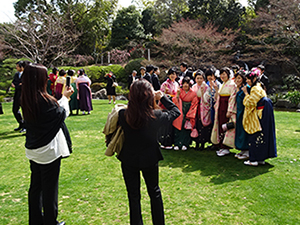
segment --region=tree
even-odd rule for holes
[[[219,0],[188,0],[189,13],[187,15],[188,18],[197,19],[201,19],[204,26],[207,22],[219,27],[218,31],[222,31],[225,28],[239,29],[240,24],[243,20],[243,16],[245,13],[245,8],[238,1],[234,0],[229,0],[225,1]]]
[[[163,29],[161,36],[155,39],[160,43],[156,48],[156,54],[161,56],[161,58],[166,58],[166,57],[177,64],[182,61],[187,61],[191,65],[199,67],[204,64],[209,64],[213,63],[220,64],[222,60],[221,55],[226,59],[226,52],[230,52],[233,45],[233,42],[236,36],[235,33],[230,30],[222,33],[218,32],[216,27],[211,24],[207,23],[205,27],[201,27],[201,21],[195,20],[182,19],[180,22],[173,23],[171,27],[167,29]]]
[[[18,20],[12,24],[3,24],[0,28],[1,35],[4,35],[4,43],[7,49],[11,50],[14,55],[28,58],[35,62],[47,65],[50,65],[53,61],[74,51],[77,45],[78,33],[72,32],[68,29],[66,29],[68,22],[54,15],[49,15],[43,12],[36,13],[32,11],[25,20],[25,18],[16,19]]]
[[[152,6],[145,8],[142,12],[142,18],[141,22],[144,28],[146,36],[147,35],[155,36],[155,35],[157,32],[157,22],[155,18],[155,10],[153,6]]]
[[[141,16],[139,12],[134,5],[128,6],[130,7],[120,9],[117,13],[117,15],[114,21],[113,20],[111,39],[110,43],[110,47],[114,48],[119,47],[123,47],[131,41],[133,40],[137,40],[144,39],[145,37],[143,25],[140,23],[141,19]]]

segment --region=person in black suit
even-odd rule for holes
[[[161,87],[158,75],[160,74],[160,71],[158,67],[154,66],[153,75],[152,73],[151,79],[153,87],[155,91],[160,90],[160,85]]]
[[[145,69],[145,67],[141,67],[140,69],[141,73],[141,78],[144,79],[145,79],[151,83],[151,75],[152,74],[153,70],[153,65],[152,67],[148,65],[148,67],[147,65]],[[150,71],[151,73],[150,75]]]
[[[128,89],[130,89],[131,84],[137,79],[138,79],[136,75],[137,75],[137,71],[135,70],[133,70],[131,75],[129,75],[128,80]]]
[[[118,158],[121,162],[122,171],[128,194],[130,214],[130,225],[139,225],[143,224],[140,201],[140,171],[141,171],[145,181],[151,202],[152,223],[156,225],[161,225],[165,224],[164,216],[163,203],[161,193],[159,186],[159,171],[158,162],[163,159],[157,137],[157,133],[160,127],[177,118],[181,113],[174,103],[167,98],[161,91],[154,91],[152,85],[143,79],[132,83],[130,90],[130,96],[127,110],[119,110],[119,118],[118,122],[121,126],[124,132],[125,140],[121,151]],[[160,100],[163,105],[168,109],[164,112],[157,109],[155,100]]]
[[[265,68],[263,65],[259,65],[257,68],[261,71],[259,78],[260,82],[263,83],[264,87],[264,89],[268,95],[269,85],[269,78],[264,74]]]
[[[14,78],[12,82],[12,87],[16,88],[15,89],[15,91],[13,99],[13,106],[12,111],[14,115],[15,118],[19,124],[19,126],[13,130],[18,131],[20,131],[20,133],[26,132],[26,130],[24,127],[24,123],[20,110],[20,102],[22,83],[22,75],[24,68],[26,64],[24,61],[20,61],[16,63],[16,67],[17,71],[14,76]]]

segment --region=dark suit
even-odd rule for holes
[[[152,84],[155,91],[160,90],[161,85],[158,77],[154,72],[151,77]]]
[[[266,93],[268,93],[269,87],[269,81],[268,77],[264,74],[262,74],[262,76],[260,78],[260,82],[264,84],[266,91]]]
[[[22,77],[21,77],[19,72],[16,72],[14,76],[14,78],[12,82],[13,83],[15,87],[15,91],[13,99],[13,106],[12,111],[16,119],[19,124],[20,127],[23,127],[23,121],[22,116],[19,110],[20,109],[20,105],[21,89],[22,85],[20,85],[22,82]]]
[[[164,217],[163,204],[160,189],[158,183],[159,178],[158,165],[158,161],[162,160],[163,158],[157,138],[157,132],[161,126],[164,126],[167,122],[172,121],[177,118],[181,113],[174,103],[164,96],[161,100],[162,104],[170,111],[164,112],[160,110],[155,110],[154,112],[156,119],[151,120],[145,127],[137,130],[131,128],[127,123],[124,114],[125,110],[120,110],[119,115],[119,123],[124,131],[125,139],[121,152],[118,158],[122,163],[122,170],[128,194],[130,213],[130,225],[138,225],[143,224],[141,212],[140,199],[141,198],[140,191],[140,172],[141,170],[147,187],[149,196],[151,200],[151,211],[153,224],[160,225],[164,224]]]
[[[144,77],[140,77],[147,80],[152,84],[151,79],[151,75],[147,72],[146,72]]]
[[[128,89],[130,89],[130,87],[133,81],[133,75],[131,75],[133,74],[129,75],[127,82],[128,82]],[[136,74],[135,79],[137,79],[138,78]]]

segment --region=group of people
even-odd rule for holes
[[[151,83],[155,91],[160,90],[168,96],[181,112],[180,116],[159,130],[158,139],[163,149],[170,149],[186,151],[194,140],[195,144],[195,150],[201,150],[205,149],[216,150],[217,156],[225,156],[230,154],[230,149],[236,149],[241,151],[234,156],[239,159],[246,160],[243,164],[255,166],[265,163],[265,159],[276,157],[276,141],[274,117],[271,99],[267,98],[269,83],[268,77],[264,73],[265,69],[263,65],[253,68],[249,71],[245,71],[237,65],[233,65],[231,68],[225,67],[219,70],[213,67],[208,68],[204,71],[200,69],[194,71],[188,68],[187,63],[180,63],[180,71],[175,67],[170,68],[167,73],[168,79],[160,85],[159,78],[160,71],[157,67],[150,65],[140,68],[140,77],[135,70],[128,78],[128,88],[134,82],[139,79],[145,79]],[[163,105],[159,103],[160,109],[165,110]],[[211,142],[211,146],[206,144]]]
[[[78,111],[81,110],[83,114],[89,114],[93,110],[92,103],[92,95],[90,87],[91,81],[85,73],[84,69],[78,70],[78,78],[74,70],[70,70],[66,71],[63,69],[59,70],[58,68],[54,67],[49,75],[47,85],[47,91],[50,95],[55,97],[58,101],[61,97],[66,87],[67,75],[70,80],[70,84],[73,88],[74,92],[70,98],[69,104],[70,110],[70,115],[72,115],[74,110],[76,110],[76,114],[78,114]]]

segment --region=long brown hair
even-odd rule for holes
[[[46,90],[47,83],[48,77],[47,72],[47,68],[42,65],[36,64],[30,64],[26,66],[22,75],[22,83],[21,102],[22,110],[25,121],[34,121],[37,117],[40,111],[40,101],[41,97],[48,102],[52,102],[53,104],[57,103],[56,99],[48,94]]]
[[[154,112],[155,106],[154,93],[152,85],[147,80],[143,79],[139,79],[132,84],[130,88],[130,94],[129,98],[128,107],[125,112],[125,117],[128,124],[134,129],[139,129],[147,125],[149,121],[155,118]]]

